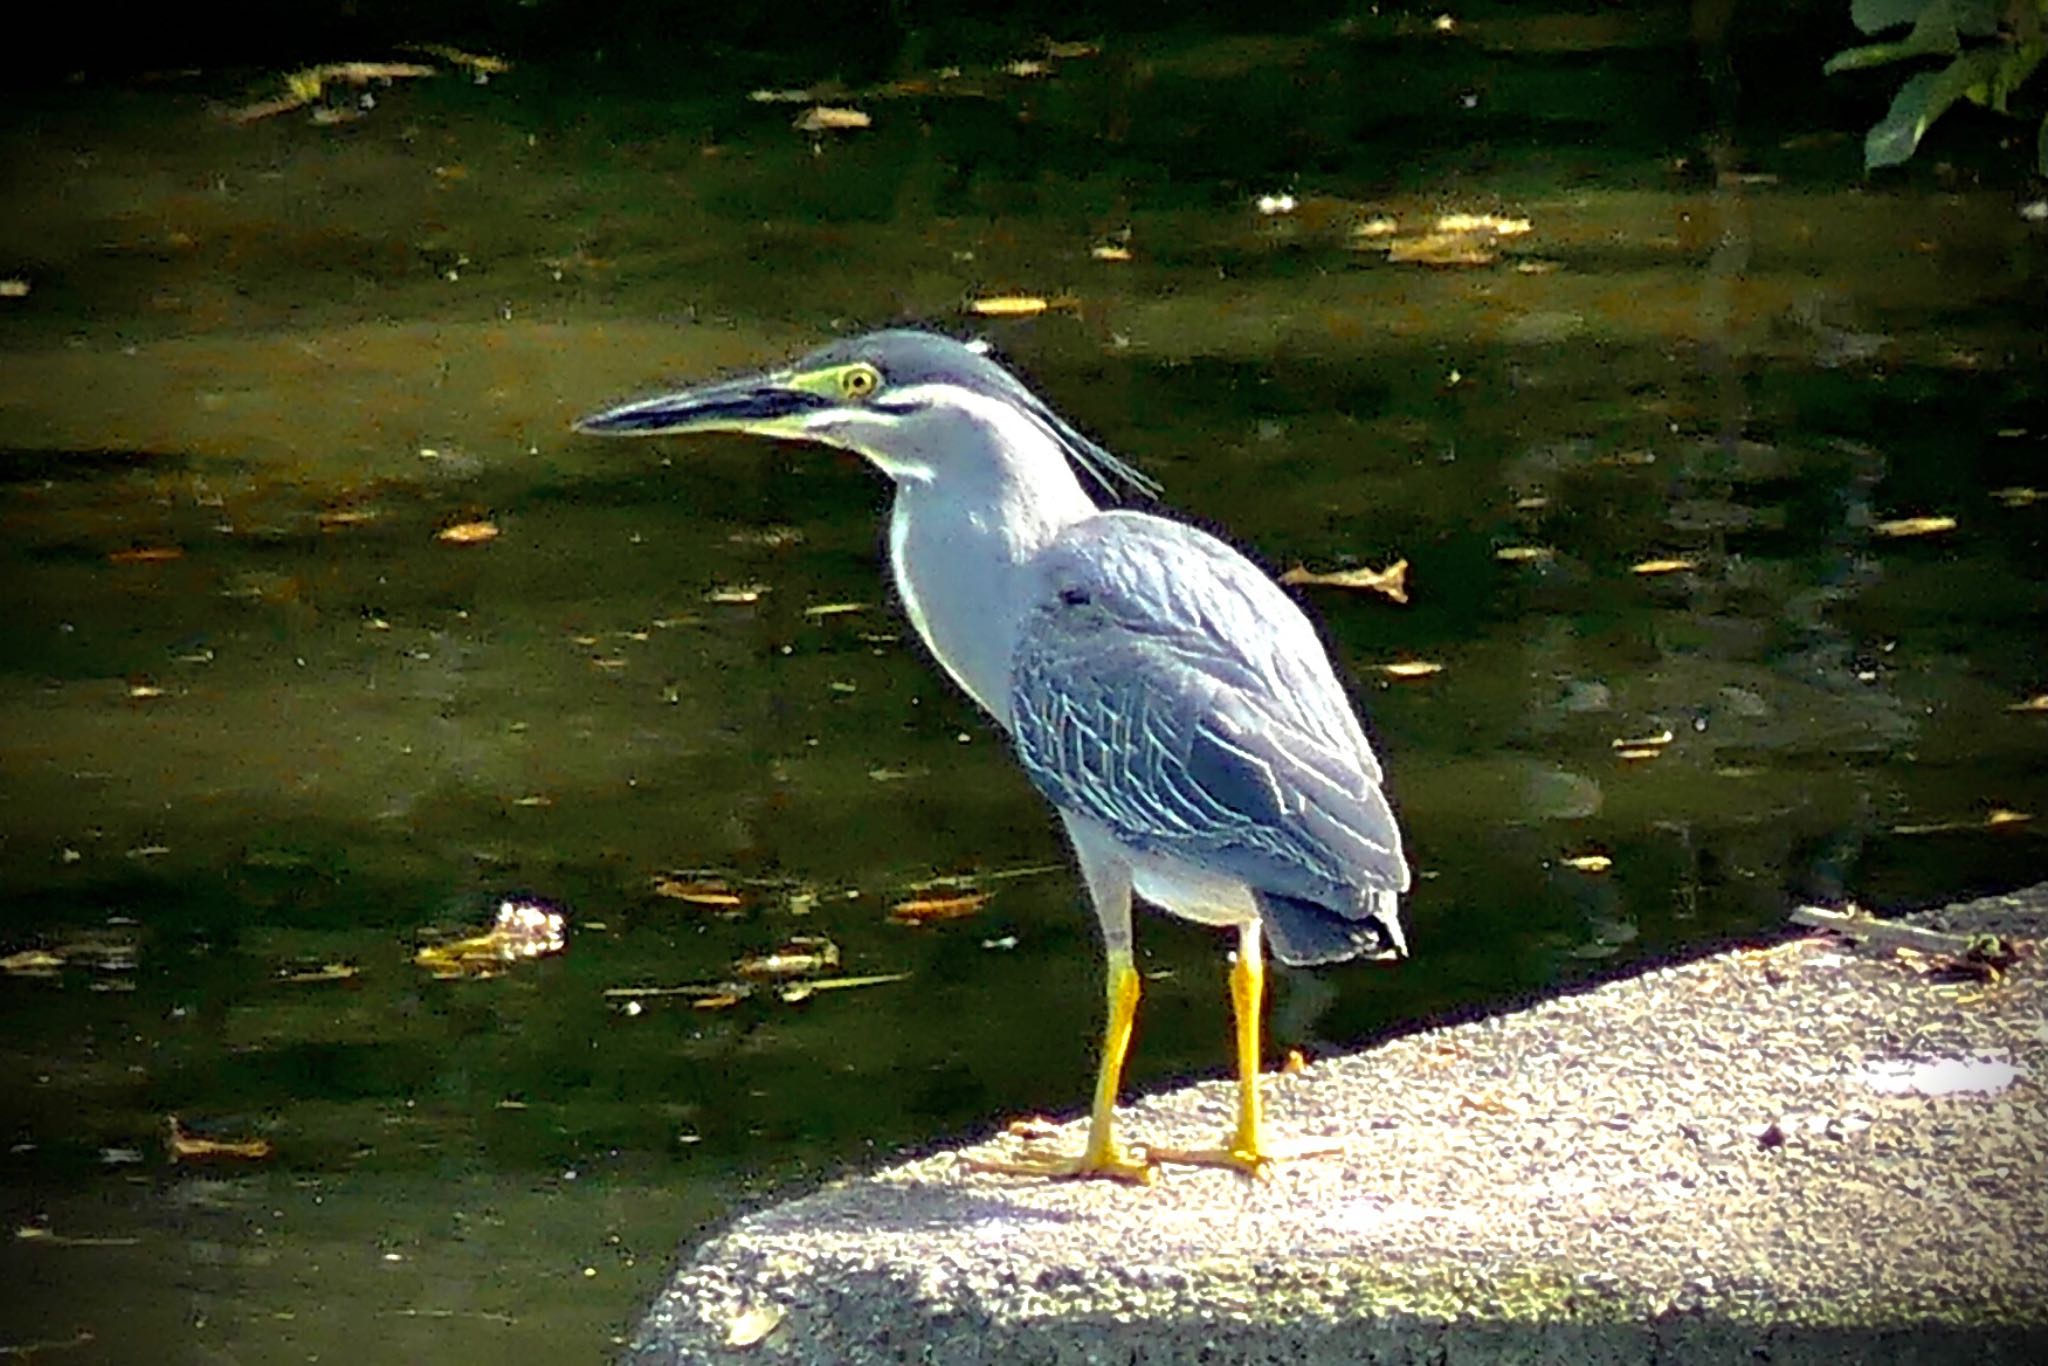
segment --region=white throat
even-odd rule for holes
[[[943,401],[919,417],[912,449],[901,456],[889,535],[891,567],[907,613],[927,646],[953,679],[1001,724],[1008,728],[1011,656],[1024,609],[1025,567],[1064,527],[1098,512],[1055,440],[1022,413],[1004,402],[948,387]]]

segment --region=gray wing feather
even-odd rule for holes
[[[1371,914],[1374,893],[1405,891],[1409,881],[1397,827],[1379,786],[1382,773],[1313,628],[1292,601],[1252,564],[1219,540],[1193,528],[1141,513],[1109,512],[1070,527],[1044,551],[1013,659],[1012,728],[1022,762],[1036,785],[1059,807],[1090,817],[1141,852],[1176,856],[1241,879],[1257,891],[1309,900],[1351,917]]]

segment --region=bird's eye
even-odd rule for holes
[[[875,392],[881,383],[879,373],[869,366],[857,365],[844,370],[840,377],[840,387],[844,396],[851,399],[863,399]]]

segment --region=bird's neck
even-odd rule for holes
[[[909,616],[930,650],[955,681],[1005,728],[1009,726],[1011,655],[1024,615],[1028,565],[1063,528],[1099,512],[1052,440],[1018,417],[1016,430],[973,432],[983,449],[949,448],[946,467],[935,482],[899,484],[891,516],[890,555],[895,580]]]

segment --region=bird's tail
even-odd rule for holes
[[[1398,893],[1375,888],[1364,893],[1357,908],[1347,914],[1313,901],[1269,892],[1256,893],[1267,941],[1275,958],[1290,965],[1312,965],[1348,960],[1362,954],[1377,957],[1406,957],[1407,950],[1398,915]]]

